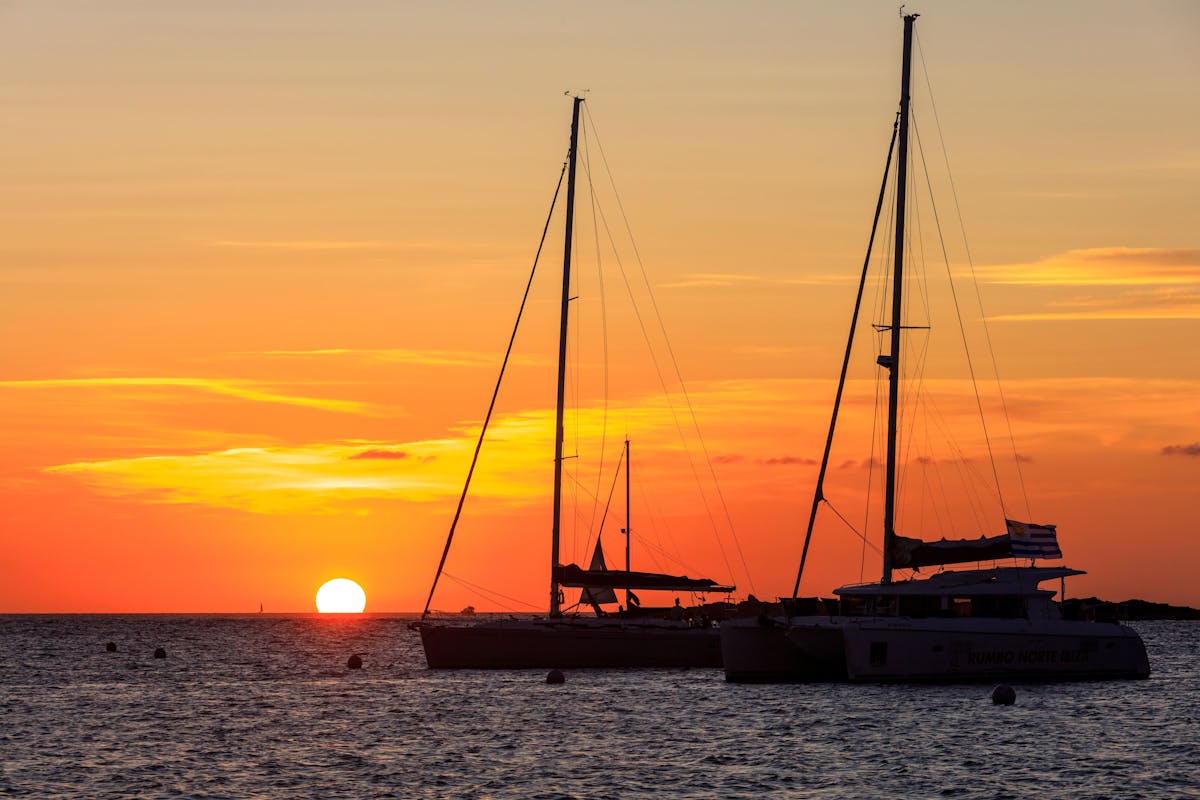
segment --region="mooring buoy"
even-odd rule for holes
[[[115,643],[110,641],[106,643],[105,648],[106,652],[117,652],[117,647]]]
[[[154,652],[153,658],[158,659],[164,659],[167,657],[165,649],[159,646]]]
[[[1006,684],[1000,684],[995,687],[992,694],[992,703],[998,705],[1014,705],[1016,697],[1015,690],[1010,686]]]
[[[546,684],[556,685],[565,683],[565,676],[559,669],[552,669],[546,676]]]
[[[360,656],[356,654],[350,656],[347,662],[347,667],[350,669],[361,669],[362,665],[362,660]]]

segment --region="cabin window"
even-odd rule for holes
[[[972,616],[977,617],[1000,618],[1027,618],[1028,614],[1024,601],[1018,597],[975,597],[973,601]]]
[[[843,599],[842,604],[846,616],[859,617],[868,615],[866,599],[859,597],[848,597]]]
[[[972,611],[972,600],[969,598],[954,598],[951,602],[951,607],[953,611],[953,616],[958,617],[969,617],[973,616]]]
[[[900,596],[899,602],[900,615],[905,617],[920,618],[942,616],[942,601],[945,599],[934,596]]]
[[[869,654],[870,665],[874,667],[886,666],[887,660],[887,642],[881,642],[878,641],[870,643]]]

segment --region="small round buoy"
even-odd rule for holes
[[[998,705],[1011,705],[1015,703],[1016,696],[1015,691],[1011,686],[1004,684],[1000,684],[995,687],[992,694],[992,703]]]
[[[350,656],[347,662],[347,667],[350,669],[360,669],[362,666],[362,658],[356,654]]]
[[[546,676],[546,684],[556,685],[565,683],[565,676],[559,669],[552,669]]]
[[[165,649],[159,646],[154,652],[154,659],[163,659],[167,658]]]
[[[107,652],[117,652],[117,647],[115,643],[110,641],[106,643],[105,648]]]

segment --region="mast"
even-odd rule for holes
[[[570,270],[572,246],[579,117],[583,97],[574,96],[569,149],[563,267],[557,385],[552,536],[551,549],[550,594],[549,617],[560,617],[560,588],[558,579],[561,523],[565,390],[569,310],[570,294]]]
[[[630,458],[630,443],[628,435],[625,440],[625,478],[626,518],[623,532],[626,538],[625,559],[625,572],[631,571],[631,550],[630,546],[631,536],[631,517],[630,470],[631,465]],[[625,593],[626,606],[628,610],[630,602],[631,590],[627,588]]]
[[[890,331],[891,353],[879,356],[876,362],[889,370],[888,416],[882,583],[890,583],[892,578],[892,553],[895,536],[894,528],[901,337],[902,323],[905,213],[908,146],[911,63],[913,26],[918,14],[904,15],[903,53],[897,162],[897,179],[892,309]]]

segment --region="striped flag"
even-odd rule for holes
[[[1055,525],[1042,525],[1006,520],[1007,527],[1010,537],[1013,557],[1034,559],[1043,558],[1062,558],[1062,553],[1057,541],[1056,529]]]

